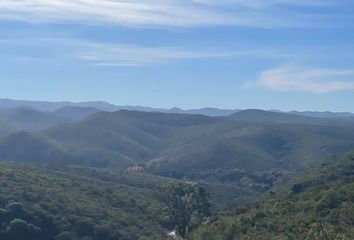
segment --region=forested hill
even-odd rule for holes
[[[28,162],[83,165],[94,167],[112,167],[122,169],[139,164],[143,164],[151,171],[159,175],[199,179],[203,178],[211,172],[218,169],[219,175],[226,175],[236,179],[240,177],[240,171],[252,174],[259,170],[286,169],[295,170],[306,169],[324,161],[334,154],[342,154],[354,149],[354,124],[344,125],[283,124],[270,122],[261,123],[249,121],[210,117],[199,115],[137,112],[131,111],[118,111],[116,112],[101,112],[94,114],[83,120],[57,126],[38,132],[16,132],[6,136],[0,137],[0,161]]]
[[[335,158],[323,165],[320,169],[312,171],[292,180],[284,185],[275,189],[270,190],[267,196],[263,196],[263,200],[259,200],[251,209],[240,208],[225,216],[213,220],[208,224],[201,227],[194,234],[193,240],[241,240],[251,240],[255,239],[260,240],[277,239],[288,240],[292,239],[331,240],[349,240],[354,239],[354,153],[341,158]]]
[[[129,240],[152,240],[165,239],[165,231],[163,227],[168,223],[163,206],[156,198],[156,191],[161,185],[171,181],[164,178],[155,177],[141,173],[124,172],[74,167],[54,167],[35,165],[28,165],[0,164],[0,239],[9,240],[62,240],[75,239],[116,240],[120,239]]]

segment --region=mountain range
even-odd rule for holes
[[[271,214],[286,222],[286,214],[277,212],[273,204],[281,204],[286,200],[294,206],[280,206],[280,211],[294,211],[297,215],[289,220],[286,231],[295,239],[299,236],[308,236],[305,228],[298,228],[302,233],[298,235],[290,230],[299,219],[307,224],[307,219],[296,206],[298,199],[303,210],[308,205],[314,220],[319,219],[332,227],[330,217],[322,217],[327,213],[335,214],[344,221],[352,221],[344,216],[339,207],[319,209],[318,204],[341,200],[332,196],[334,192],[342,198],[350,188],[348,177],[352,176],[352,155],[338,160],[332,156],[354,151],[354,117],[344,113],[289,113],[254,109],[238,110],[229,114],[214,112],[213,116],[202,111],[197,114],[176,109],[177,114],[150,108],[108,110],[108,104],[105,111],[101,106],[81,103],[80,106],[61,103],[54,108],[51,103],[25,102],[27,105],[13,105],[0,108],[0,213],[7,217],[0,219],[0,238],[7,235],[7,230],[21,219],[21,225],[29,224],[41,230],[40,239],[128,239],[137,239],[142,235],[148,239],[164,239],[166,229],[171,227],[163,205],[154,193],[166,182],[179,181],[190,181],[204,187],[212,195],[213,211],[228,211],[229,215],[210,222],[195,232],[195,239],[223,239],[227,236],[243,237],[245,230],[252,239],[258,239],[264,233],[268,240],[274,231],[269,228],[255,229],[253,223],[243,222],[246,218],[266,225],[265,214]],[[242,212],[242,216],[230,214],[230,209],[239,206],[250,207],[250,199],[269,199],[260,205],[255,204],[249,209],[235,209]],[[321,196],[318,189],[324,186],[327,190],[322,202],[316,203]],[[278,196],[278,186],[284,189],[285,195]],[[317,176],[307,180],[304,171]],[[278,228],[283,225],[272,219],[272,224]],[[281,239],[283,231],[277,231],[277,236]],[[350,235],[350,228],[341,231]],[[345,205],[342,209],[349,210],[351,205]],[[219,229],[219,224],[231,229]],[[269,193],[272,197],[258,197]],[[231,226],[241,226],[244,230],[237,229]],[[334,186],[331,181],[341,180]],[[296,184],[296,176],[300,176],[300,181]],[[12,208],[18,209],[14,215]],[[46,106],[45,110],[37,106]],[[297,192],[288,194],[289,190]],[[210,228],[216,229],[212,234]]]
[[[104,112],[94,108],[67,107],[51,112],[42,112],[37,110],[20,108],[7,109],[0,112],[0,128],[2,135],[0,139],[0,161],[28,162],[93,166],[94,167],[114,167],[122,170],[138,164],[156,174],[181,178],[208,179],[211,175],[220,179],[236,179],[243,174],[252,176],[259,171],[268,171],[279,169],[297,171],[315,166],[334,154],[344,153],[354,148],[354,122],[352,118],[318,118],[256,110],[240,111],[227,117],[209,117],[204,115],[182,114],[120,110],[115,112]]]
[[[0,99],[0,108],[31,108],[47,112],[51,112],[67,107],[72,107],[91,108],[98,109],[102,111],[108,111],[129,110],[133,111],[154,112],[174,113],[187,114],[198,114],[215,117],[222,116],[227,116],[236,113],[242,110],[240,109],[223,109],[208,107],[197,109],[192,109],[186,110],[175,107],[167,109],[168,108],[156,108],[140,106],[128,106],[130,105],[121,106],[115,105],[107,102],[101,101],[78,102],[76,103],[68,101],[59,102],[41,101],[13,100],[15,99]],[[324,118],[331,118],[354,117],[354,114],[349,112],[330,112],[328,111],[324,112],[314,111],[298,111],[282,112],[278,110],[268,110],[271,112],[278,112],[311,117]]]

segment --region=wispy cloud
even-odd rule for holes
[[[105,22],[122,25],[135,26],[170,26],[185,27],[219,25],[231,25],[261,27],[284,27],[307,26],[310,21],[312,25],[321,24],[326,20],[326,25],[334,16],[320,16],[310,11],[305,14],[294,11],[289,7],[296,5],[305,5],[317,7],[322,6],[327,6],[329,2],[334,4],[340,1],[318,0],[307,1],[303,0],[224,0],[217,1],[213,0],[99,0],[0,0],[0,19],[4,19],[17,20],[29,22],[49,22],[78,21],[84,23],[92,23]],[[225,4],[232,7],[225,7]]]
[[[246,7],[251,8],[268,8],[272,6],[292,5],[295,6],[327,6],[332,5],[336,2],[332,0],[265,0],[212,0],[192,0],[195,2],[205,4],[211,4],[215,5],[222,4],[233,5],[237,5]]]
[[[208,49],[196,50],[190,50],[167,47],[147,47],[128,44],[86,43],[84,49],[75,52],[74,57],[78,59],[91,62],[98,66],[141,66],[171,61],[201,59],[233,59],[243,57],[250,57],[260,59],[286,59],[291,56],[284,54],[260,50],[246,50],[232,51],[223,49],[213,50]]]
[[[16,52],[17,59],[21,59],[30,57],[47,61],[65,61],[65,59],[76,61],[92,65],[106,67],[121,67],[142,66],[173,61],[197,59],[220,59],[245,57],[273,59],[287,59],[289,55],[258,49],[242,50],[212,49],[196,49],[192,50],[173,47],[152,47],[130,44],[100,42],[96,42],[72,38],[27,38],[23,39],[0,39],[1,48],[8,49],[16,49],[24,47],[31,50],[30,52],[35,55],[27,56],[23,55],[19,52]],[[38,52],[38,56],[34,53]],[[44,51],[46,54],[42,54]]]
[[[86,43],[86,49],[78,51],[74,54],[74,57],[83,60],[91,62],[98,66],[139,66],[152,64],[156,63],[176,60],[216,58],[224,58],[240,56],[248,53],[242,52],[198,51],[179,49],[175,48],[161,47],[144,47],[136,45],[126,44],[113,44],[91,43]]]
[[[311,68],[313,69],[297,67],[281,67],[268,70],[263,72],[258,81],[249,82],[245,84],[245,88],[261,87],[276,91],[302,91],[320,94],[348,90],[354,90],[354,70],[323,69],[319,68]]]

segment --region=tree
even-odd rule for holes
[[[76,222],[76,231],[79,237],[88,236],[93,236],[94,234],[94,226],[91,222],[87,221],[81,221],[83,220]]]
[[[310,225],[308,230],[306,234],[306,238],[304,239],[315,240],[349,240],[345,235],[338,233],[335,232],[335,227],[327,224],[314,223]]]
[[[8,237],[8,239],[15,240],[20,240],[24,239],[33,240],[38,239],[40,236],[41,229],[33,225],[28,223],[25,221],[21,219],[16,218],[11,221],[8,226],[6,230],[6,233]]]
[[[16,218],[26,219],[28,214],[26,212],[23,207],[22,203],[18,202],[9,202],[6,206],[5,208],[7,212],[7,217],[11,219]]]
[[[184,238],[187,234],[190,231],[204,221],[206,217],[210,216],[210,197],[208,193],[201,187],[194,185],[190,183],[171,183],[161,188],[161,196],[163,201],[168,207],[170,212],[170,216],[173,221],[176,225],[176,229],[179,235]]]

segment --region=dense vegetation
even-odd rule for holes
[[[170,217],[176,225],[176,230],[179,236],[185,238],[195,228],[199,226],[206,218],[210,216],[210,197],[208,193],[202,187],[195,185],[191,183],[181,182],[176,183],[171,183],[163,186],[160,191],[161,198],[168,208]]]
[[[271,190],[267,196],[263,196],[263,201],[257,201],[253,207],[249,209],[241,208],[235,210],[233,214],[212,220],[211,222],[199,228],[194,234],[194,240],[204,240],[263,239],[275,239],[284,240],[288,239],[331,240],[344,240],[354,239],[354,155],[349,155],[342,158],[334,158],[330,162],[325,164],[318,170],[310,172],[280,187]]]
[[[10,108],[8,109],[0,109],[0,121],[2,121],[13,127],[16,130],[22,130],[31,131],[40,130],[55,126],[62,123],[69,122],[71,120],[66,118],[49,113],[27,108]]]
[[[228,118],[215,118],[197,115],[154,113],[125,111],[112,112],[105,112],[97,113],[81,121],[57,126],[46,130],[33,133],[18,132],[0,138],[0,161],[29,162],[83,165],[97,167],[112,167],[122,169],[142,163],[147,169],[155,174],[177,178],[186,178],[197,180],[228,182],[237,182],[245,176],[252,181],[259,175],[259,171],[289,170],[293,171],[306,169],[322,162],[334,154],[341,154],[354,149],[354,125],[337,124],[323,125],[323,119],[300,117],[302,125],[297,123],[299,117],[295,115],[276,114],[267,112],[263,113],[265,118],[276,119],[265,123],[253,122],[253,118],[238,120],[234,120],[235,116]],[[73,110],[64,110],[65,114],[73,115],[86,113],[87,109]],[[284,117],[294,124],[278,124]],[[246,115],[247,111],[238,113],[242,116]],[[306,119],[309,124],[302,124]]]
[[[31,109],[0,109],[0,162],[11,162],[0,164],[0,239],[13,240],[25,239],[48,240],[96,240],[165,239],[167,232],[175,228],[180,235],[188,236],[191,231],[195,240],[270,239],[353,239],[354,189],[353,181],[354,163],[353,156],[327,161],[330,156],[345,153],[354,149],[354,126],[352,118],[319,118],[253,110],[241,111],[229,117],[216,118],[199,115],[137,112],[131,111],[101,112],[94,108],[65,107],[54,112],[42,112]],[[214,216],[197,228],[209,211],[209,198],[204,189],[209,192],[212,200],[212,212]],[[163,189],[164,197],[157,193],[165,183],[174,183]],[[321,169],[302,175],[303,171],[317,168],[322,164]],[[252,198],[258,200],[249,204]]]
[[[143,173],[137,173],[121,172],[83,168],[75,168],[49,167],[34,165],[23,165],[1,164],[0,169],[0,239],[19,240],[52,240],[81,239],[110,240],[125,239],[164,239],[165,234],[163,227],[169,224],[164,206],[158,199],[155,193],[160,186],[170,180],[150,176]]]
[[[265,191],[287,179],[297,172],[320,164],[334,154],[341,154],[354,149],[354,125],[338,124],[326,124],[327,120],[293,115],[252,110],[242,111],[228,118],[217,118],[197,115],[136,112],[132,111],[102,112],[95,113],[98,109],[69,107],[50,113],[42,113],[38,111],[21,109],[3,110],[6,116],[18,117],[17,122],[42,124],[46,116],[50,119],[57,118],[70,119],[70,123],[63,124],[41,131],[19,131],[9,134],[13,130],[0,120],[0,161],[27,162],[46,164],[87,166],[104,168],[106,167],[124,170],[132,166],[139,166],[156,175],[201,182],[214,196],[220,204],[227,208],[238,204],[240,200],[248,199],[255,193]],[[255,114],[257,118],[264,119],[265,123],[255,122]],[[91,113],[92,115],[80,121],[78,119]],[[308,124],[298,124],[308,120]]]

